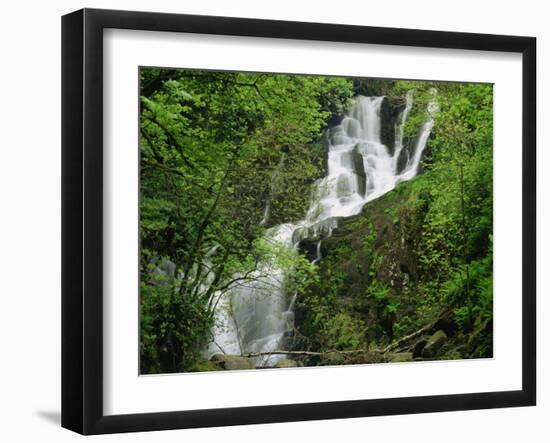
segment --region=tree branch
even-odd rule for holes
[[[338,351],[336,350],[323,352],[305,351],[292,351],[274,350],[276,351],[247,353],[240,355],[243,357],[248,358],[265,356],[276,355],[304,356],[323,356],[333,354],[345,355],[360,354],[365,354],[374,351],[364,350],[360,350]]]

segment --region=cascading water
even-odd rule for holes
[[[399,122],[396,126],[395,133],[395,144],[393,164],[393,170],[397,172],[398,171],[399,163],[400,156],[403,151],[404,127],[408,117],[411,108],[413,103],[413,92],[409,90],[406,94],[405,103],[405,107],[399,118]],[[408,163],[408,157],[407,160]]]
[[[317,239],[315,264],[321,259],[321,242],[323,236],[330,236],[339,219],[357,215],[366,203],[392,190],[399,182],[412,179],[417,173],[420,161],[434,122],[433,117],[437,111],[436,92],[432,89],[432,97],[427,110],[428,119],[423,124],[411,153],[403,145],[404,126],[413,103],[412,92],[407,93],[405,106],[396,124],[393,154],[381,141],[381,108],[385,97],[356,97],[350,110],[340,123],[329,130],[328,175],[314,183],[311,204],[304,220],[294,223],[282,224],[267,231],[265,240],[290,250],[297,247],[298,243],[305,238]],[[285,349],[285,335],[293,330],[295,294],[290,300],[285,290],[285,273],[272,262],[262,263],[252,274],[250,280],[236,284],[220,296],[216,311],[216,324],[214,330],[214,339],[206,351],[207,358],[217,353],[236,355],[252,353],[268,353],[255,359],[256,366],[272,366],[286,356],[279,354],[268,354]],[[264,220],[269,216],[269,204],[268,200]]]
[[[284,272],[272,262],[265,262],[250,274],[248,279],[234,285],[226,292],[219,297],[214,330],[214,339],[206,351],[207,358],[219,352],[232,355],[240,355],[244,353],[267,352],[281,349],[285,333],[292,329],[294,300],[288,301],[285,289]],[[275,228],[270,228],[266,234],[266,241],[289,249],[293,248],[292,235],[296,227],[292,224],[282,224]],[[271,366],[285,357],[280,355],[274,355],[255,358],[256,366]]]

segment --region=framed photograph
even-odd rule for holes
[[[536,405],[536,283],[535,38],[235,18],[84,9],[62,17],[62,426],[83,434],[93,434]]]

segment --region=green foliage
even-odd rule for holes
[[[492,167],[492,86],[477,84],[438,84],[425,87],[437,86],[440,111],[437,116],[427,152],[423,160],[425,175],[417,185],[423,186],[428,195],[428,205],[421,232],[421,240],[418,247],[419,269],[425,303],[419,310],[429,317],[449,306],[453,307],[457,324],[464,333],[492,319]]]
[[[270,263],[285,272],[287,294],[297,294],[296,331],[306,349],[325,351],[365,350],[385,345],[411,333],[450,309],[464,356],[486,356],[492,353],[492,156],[492,85],[363,79],[182,70],[142,69],[140,73],[140,171],[141,301],[140,332],[141,372],[150,373],[216,369],[203,360],[202,351],[210,341],[216,302],[237,278],[252,278],[251,270]],[[421,175],[367,205],[362,214],[340,223],[342,231],[324,242],[323,259],[314,267],[302,253],[266,240],[266,230],[281,223],[302,219],[309,205],[311,183],[325,175],[326,146],[322,142],[328,122],[345,112],[354,93],[387,96],[385,112],[394,120],[405,104],[405,94],[412,89],[415,99],[404,129],[404,146],[409,150],[428,115],[426,109],[436,88],[439,111],[422,162]]]
[[[364,322],[359,319],[354,318],[346,312],[337,312],[327,318],[321,332],[326,340],[326,345],[331,346],[327,349],[336,350],[355,350],[364,347],[367,328]]]
[[[141,339],[140,346],[141,357],[140,363],[141,373],[162,373],[188,371],[193,370],[195,363],[201,359],[201,351],[207,345],[213,323],[207,309],[207,301],[203,298],[183,297],[179,295],[180,281],[169,274],[159,272],[158,267],[150,263],[142,273],[142,280],[140,285],[141,297],[140,328]]]
[[[414,103],[405,127],[405,145],[410,147],[427,117],[426,108],[436,89],[439,111],[435,116],[435,124],[422,161],[422,173],[410,182],[402,183],[393,191],[365,206],[361,216],[341,223],[342,234],[328,242],[328,252],[320,264],[320,284],[303,301],[303,311],[299,326],[301,333],[325,341],[311,344],[315,349],[331,349],[338,340],[323,329],[331,317],[343,313],[353,318],[359,318],[368,328],[363,332],[371,346],[382,346],[414,332],[450,310],[455,336],[451,337],[463,357],[475,357],[492,355],[492,239],[492,169],[492,85],[400,81],[388,82],[382,87],[375,82],[366,81],[355,87],[370,88],[370,94],[385,94],[392,106],[403,108],[407,91],[413,91]]]
[[[331,116],[345,110],[352,95],[352,82],[341,78],[143,68],[140,72],[140,224],[141,246],[141,370],[146,373],[192,370],[201,362],[201,351],[210,339],[214,308],[219,297],[226,291],[237,275],[249,275],[268,254],[274,254],[289,271],[289,285],[299,289],[306,279],[314,280],[314,275],[300,257],[285,256],[282,251],[268,251],[258,243],[268,226],[303,217],[308,204],[306,191],[312,182],[323,175],[323,153],[320,142],[322,132]],[[176,266],[170,282],[159,282],[158,265],[167,259]],[[266,204],[270,206],[269,217],[261,224]]]

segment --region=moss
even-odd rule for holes
[[[385,356],[385,361],[388,362],[408,362],[413,361],[413,354],[410,352],[402,352],[398,353],[390,353],[386,355]]]
[[[322,136],[318,141],[304,146],[292,147],[286,150],[285,157],[278,175],[278,185],[265,194],[270,194],[270,214],[267,226],[275,226],[290,221],[303,219],[310,205],[310,195],[309,191],[316,180],[326,175],[326,169],[327,147]]]
[[[422,296],[425,285],[430,283],[429,277],[421,275],[419,260],[423,227],[430,200],[429,188],[432,184],[429,172],[412,181],[402,183],[393,191],[365,205],[361,213],[356,216],[341,220],[332,236],[323,240],[323,260],[319,263],[320,285],[312,290],[317,298],[327,304],[335,318],[345,313],[349,318],[356,318],[370,326],[365,332],[365,342],[372,344],[383,345],[414,331],[430,321],[441,312],[440,306]],[[299,322],[307,316],[303,313],[297,317],[298,328],[305,326]],[[306,302],[302,309],[309,309]],[[333,339],[333,347],[339,340]]]
[[[202,372],[219,371],[223,369],[220,366],[215,363],[211,361],[204,360],[195,363],[192,368],[190,368],[189,372]]]
[[[417,268],[415,249],[415,239],[419,237],[422,215],[419,192],[423,187],[406,183],[382,197],[367,204],[360,215],[342,220],[332,236],[323,240],[323,259],[319,264],[320,286],[312,288],[313,297],[330,312],[322,328],[313,327],[306,311],[311,308],[306,297],[300,311],[300,304],[297,315],[297,325],[308,335],[320,334],[319,329],[324,329],[325,343],[335,349],[353,349],[364,343],[387,343],[397,335],[405,334],[418,324],[411,312],[416,312],[414,304],[414,292],[411,288],[416,284],[414,276]],[[369,328],[358,328],[361,323],[367,324]],[[343,320],[335,323],[336,318]]]

